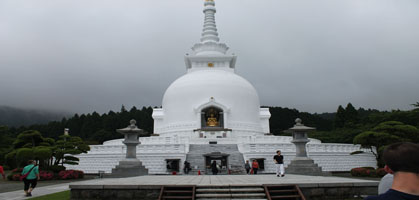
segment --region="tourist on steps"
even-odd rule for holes
[[[419,145],[417,144],[406,142],[401,142],[390,145],[384,150],[383,155],[383,159],[385,163],[385,171],[389,173],[394,175],[393,182],[391,187],[388,191],[383,194],[376,196],[371,196],[364,199],[367,200],[419,200],[419,161],[418,157],[419,153]]]
[[[215,160],[214,160],[211,165],[211,167],[213,175],[217,175],[218,171],[217,164]]]
[[[276,153],[278,154],[274,156],[273,159],[276,166],[276,173],[277,177],[284,177],[284,171],[283,158],[285,158],[281,155],[281,151],[279,149]]]
[[[259,165],[257,161],[258,160],[253,160],[252,166],[253,174],[257,174],[258,168],[259,170]]]
[[[248,174],[249,174],[251,168],[250,165],[249,160],[246,160],[245,167],[247,175]]]
[[[30,160],[28,161],[28,165],[24,167],[22,172],[21,174],[23,178],[25,196],[28,197],[32,196],[32,194],[31,193],[36,186],[37,184],[37,180],[40,180],[39,171],[38,165],[37,167],[36,165],[36,161]]]

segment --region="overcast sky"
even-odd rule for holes
[[[191,51],[190,47],[199,40],[203,22],[203,0],[0,0],[0,105],[28,108],[46,109],[85,113],[94,111],[103,112],[120,109],[122,103],[127,107],[160,106],[163,95],[170,83],[186,72],[183,56]],[[287,107],[309,112],[335,112],[338,106],[351,102],[355,107],[374,108],[382,110],[401,109],[411,109],[410,104],[419,101],[419,0],[220,0],[216,0],[216,21],[221,40],[230,47],[229,53],[234,53],[238,56],[236,72],[251,82],[258,91],[262,105]]]

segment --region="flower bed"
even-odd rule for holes
[[[84,173],[83,171],[75,170],[64,170],[66,171],[62,171],[58,173],[58,179],[62,180],[73,179],[77,179],[82,178],[84,177]]]
[[[42,181],[47,180],[62,180],[75,179],[79,179],[84,177],[84,173],[82,171],[74,170],[65,170],[58,172],[60,173],[55,173],[51,171],[45,171],[41,170],[39,173],[41,182]],[[16,169],[12,170],[12,173],[7,176],[7,179],[11,181],[20,181],[21,173],[22,173],[22,169]]]
[[[382,177],[387,174],[383,168],[373,169],[375,168],[369,167],[361,167],[359,168],[352,168],[350,172],[352,176],[359,177]]]

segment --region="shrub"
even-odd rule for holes
[[[350,172],[352,176],[363,177],[382,177],[386,174],[387,174],[383,168],[373,169],[375,168],[369,167],[362,167],[358,168],[352,168]]]
[[[372,172],[373,172],[373,170],[375,175],[375,171],[374,168],[367,168],[362,167],[358,168],[355,168],[351,169],[351,174],[352,176],[365,177],[371,176]]]
[[[376,174],[378,177],[382,177],[386,175],[388,173],[383,169],[385,168],[379,168],[376,170]]]
[[[34,158],[33,151],[32,149],[28,148],[20,148],[19,150],[18,148],[16,155],[16,159],[17,159],[19,163],[23,163]]]
[[[39,172],[40,178],[40,180],[52,180],[54,177],[54,173],[51,171],[41,171]]]
[[[58,177],[58,179],[64,180],[69,179],[76,179],[83,178],[84,176],[84,172],[77,170],[67,170],[59,172]]]
[[[53,165],[49,167],[49,170],[53,171],[55,173],[59,173],[61,171],[65,171],[66,167],[58,165]]]
[[[20,181],[21,174],[12,174],[11,177],[12,177],[11,180],[16,181]]]
[[[12,170],[12,173],[21,173],[23,170],[23,168],[16,168]]]

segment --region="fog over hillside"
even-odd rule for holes
[[[14,126],[16,127],[24,125],[40,124],[44,124],[53,121],[60,120],[64,117],[72,116],[70,113],[54,111],[36,110],[30,109],[32,110],[26,109],[17,108],[6,106],[0,106],[0,126],[3,125],[10,126],[10,127]]]

